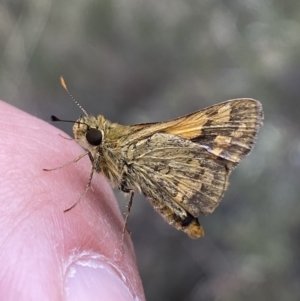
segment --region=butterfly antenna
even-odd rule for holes
[[[60,80],[61,84],[71,98],[74,102],[83,112],[86,116],[88,116],[87,112],[85,110],[79,103],[71,93],[68,89],[64,79],[61,75]]]

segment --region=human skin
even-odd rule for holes
[[[128,233],[126,233],[122,252],[121,234],[124,222],[113,193],[106,179],[100,174],[94,175],[91,188],[77,206],[65,213],[63,212],[76,202],[85,188],[90,173],[91,165],[87,156],[75,163],[61,169],[50,171],[42,170],[60,166],[79,156],[83,151],[75,142],[64,139],[59,135],[67,136],[53,126],[41,120],[0,101],[0,237],[0,294],[2,300],[82,300],[145,300],[142,285],[137,269],[133,247]]]

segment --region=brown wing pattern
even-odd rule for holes
[[[139,140],[159,132],[173,134],[200,144],[209,147],[208,151],[227,160],[232,162],[232,167],[237,165],[242,158],[249,153],[255,141],[259,129],[262,124],[263,116],[262,106],[259,102],[253,99],[243,98],[245,99],[236,99],[227,101],[170,121],[162,123],[149,124],[149,126],[143,125],[137,125],[133,126],[137,132],[130,137],[134,140]]]
[[[194,216],[197,217],[200,213],[205,214],[212,212],[219,202],[223,195],[228,183],[227,179],[230,171],[227,165],[227,161],[212,154],[202,147],[188,140],[169,134],[162,134],[158,133],[141,142],[134,151],[133,167],[136,173],[142,177],[138,181],[143,192],[147,190],[147,195],[161,199],[168,204],[172,204],[174,202]],[[182,214],[178,208],[178,215]],[[156,191],[152,195],[151,191]]]
[[[194,233],[195,229],[203,234],[203,230],[196,220],[200,213],[205,214],[211,213],[219,203],[227,187],[230,170],[227,166],[227,161],[214,155],[207,151],[205,147],[200,146],[188,140],[169,134],[158,133],[138,143],[133,153],[132,168],[132,176],[139,177],[132,179],[139,183],[141,190],[153,205],[163,216],[170,223],[173,219],[173,223],[177,223],[176,228],[183,227],[183,231],[187,232],[191,236],[190,231]],[[186,227],[181,225],[186,223]]]

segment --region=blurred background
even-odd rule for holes
[[[93,114],[103,113],[107,119],[125,124],[167,120],[225,100],[240,97],[250,97],[262,101],[265,113],[265,121],[254,150],[232,174],[229,188],[222,202],[213,214],[199,219],[206,229],[206,236],[198,240],[192,240],[163,221],[143,196],[136,197],[129,223],[147,300],[197,301],[218,300],[300,300],[300,180],[300,118],[300,1],[260,0],[118,0],[59,1],[55,0],[3,0],[0,4],[0,98],[46,121],[52,113],[61,118],[76,119],[81,113],[60,85],[59,78],[63,74],[70,90],[86,110]],[[126,203],[122,194],[116,191],[123,212]],[[63,129],[71,135],[71,125],[57,124]]]

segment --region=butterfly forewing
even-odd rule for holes
[[[209,151],[232,162],[236,165],[242,158],[250,152],[255,141],[259,129],[262,124],[263,116],[262,107],[260,103],[254,99],[242,98],[227,101],[167,122],[132,126],[132,130],[131,141],[138,140],[158,132],[163,132],[173,134],[200,144],[209,147]]]

